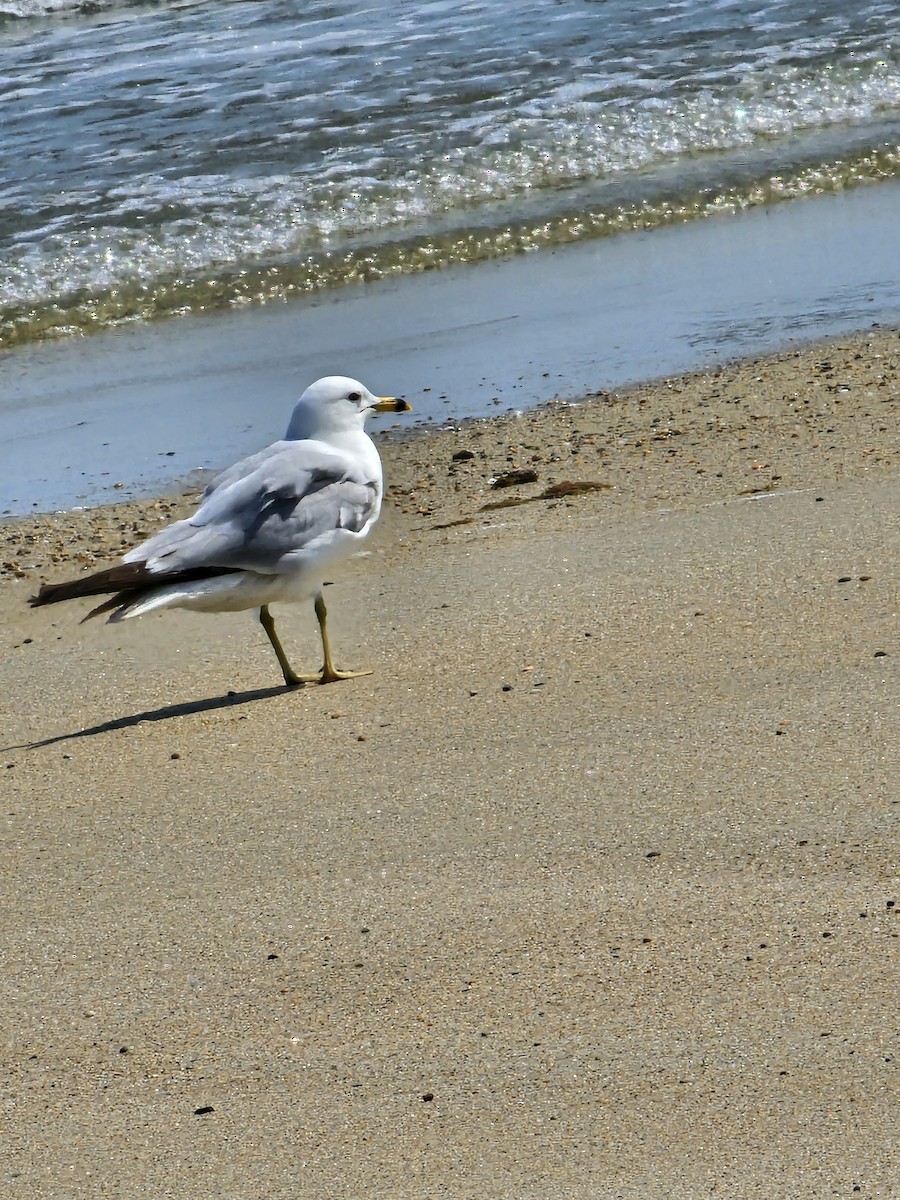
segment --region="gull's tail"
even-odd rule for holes
[[[29,598],[28,603],[34,607],[62,602],[74,598],[112,594],[109,598],[91,610],[83,620],[119,609],[118,615],[124,615],[124,610],[164,588],[180,584],[189,583],[235,573],[233,568],[204,567],[188,569],[168,574],[150,571],[144,562],[120,563],[120,564],[92,574],[61,582],[42,585],[37,594]]]

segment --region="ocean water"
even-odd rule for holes
[[[0,0],[0,348],[142,320],[253,304],[461,264],[877,184],[900,176],[900,4],[842,0],[493,0],[158,0],[154,3],[119,0]]]

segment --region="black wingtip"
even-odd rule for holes
[[[54,585],[43,584],[37,593],[27,598],[27,602],[29,606],[34,607],[42,606],[48,603],[52,602],[52,593],[54,589]]]

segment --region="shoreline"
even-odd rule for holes
[[[152,494],[199,469],[216,470],[278,437],[299,391],[316,377],[337,372],[361,378],[378,394],[402,394],[414,407],[413,421],[420,426],[579,397],[666,375],[709,369],[737,359],[900,320],[900,289],[883,264],[897,238],[896,213],[900,183],[874,187],[549,250],[469,268],[452,268],[251,310],[136,326],[4,353],[6,384],[0,403],[0,439],[14,451],[0,485],[0,512],[52,511],[132,493]]]
[[[713,501],[813,484],[811,462],[800,476],[784,476],[769,460],[787,452],[795,461],[799,457],[790,443],[802,437],[805,450],[823,449],[814,439],[829,435],[835,443],[855,441],[868,428],[871,445],[867,455],[873,467],[898,456],[898,438],[890,427],[897,387],[900,327],[835,337],[769,356],[746,358],[702,370],[527,410],[393,433],[374,421],[369,426],[384,459],[386,486],[384,523],[394,508],[400,516],[419,515],[450,523],[479,516],[481,504],[530,502],[544,489],[566,481],[567,472],[610,487],[607,502],[620,499],[620,476],[603,474],[634,470],[634,451],[643,448],[641,468],[656,472],[650,495],[681,503],[702,497]],[[116,557],[162,524],[188,515],[195,507],[206,481],[198,487],[182,486],[157,494],[66,511],[0,518],[0,578],[29,578],[66,567],[66,544],[73,538],[86,571]],[[731,467],[728,479],[716,469],[717,443],[751,428],[758,441],[757,458],[746,467],[733,463],[734,447],[721,448]],[[705,463],[680,470],[677,484],[659,477],[661,465],[669,472],[673,458],[681,465],[686,445],[695,447],[707,440]],[[495,492],[490,481],[516,469],[535,469],[535,483]],[[525,446],[548,436],[558,443],[549,462],[529,452]],[[454,490],[442,492],[443,477],[428,469],[430,460],[437,466],[447,463]],[[836,470],[834,459],[824,452],[811,460],[830,473]],[[472,459],[453,462],[454,450],[475,446]],[[561,435],[566,427],[580,429],[576,448]],[[715,431],[704,430],[709,406],[718,412]],[[471,488],[463,505],[456,500],[462,484]],[[789,426],[789,443],[779,447],[780,430]],[[860,386],[871,407],[858,411]],[[887,400],[889,407],[885,421],[878,413]]]
[[[0,1002],[7,1024],[3,1181],[22,1199],[219,1195],[258,1200],[304,1196],[406,1196],[508,1200],[691,1200],[704,1195],[780,1200],[839,1195],[888,1200],[897,1185],[891,1114],[899,1099],[893,1031],[900,902],[898,613],[900,609],[900,332],[895,328],[528,414],[382,443],[389,499],[367,556],[352,560],[328,591],[330,633],[340,665],[375,674],[323,688],[285,689],[254,614],[210,616],[175,611],[113,626],[78,622],[88,604],[27,609],[36,580],[95,565],[187,502],[136,503],[3,525],[4,558],[20,565],[1,580],[4,837],[0,839]],[[314,668],[319,650],[311,606],[282,606],[278,629],[299,669]],[[535,471],[533,483],[495,489],[491,481],[513,468]],[[567,481],[609,486],[539,496]]]

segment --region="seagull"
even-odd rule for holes
[[[374,396],[361,382],[332,375],[312,383],[296,403],[284,438],[226,469],[207,486],[195,515],[171,524],[126,554],[116,566],[65,582],[45,584],[28,602],[36,607],[85,596],[111,595],[82,619],[108,614],[112,623],[161,609],[180,607],[209,613],[258,608],[261,624],[273,648],[288,688],[310,683],[324,684],[373,673],[369,671],[342,671],[335,668],[328,636],[323,589],[326,572],[334,563],[356,552],[379,517],[383,494],[383,471],[378,451],[363,427],[370,414],[411,410],[405,399]],[[276,631],[269,605],[278,602],[299,602],[313,597],[323,648],[324,666],[318,675],[299,675],[293,670]]]

